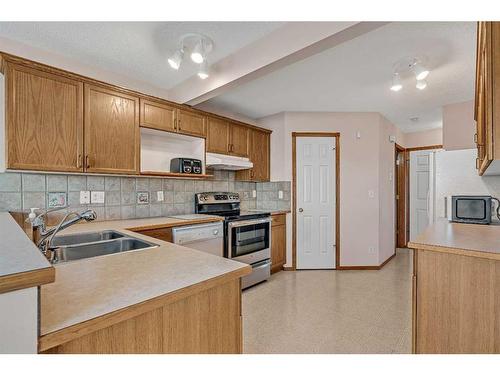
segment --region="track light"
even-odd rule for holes
[[[196,63],[199,64],[203,63],[205,59],[205,52],[204,43],[203,39],[200,39],[196,44],[193,49],[191,53],[191,60]]]
[[[427,69],[419,63],[417,61],[413,66],[413,71],[417,80],[417,81],[424,80],[429,74],[429,70]]]
[[[176,50],[174,54],[170,57],[168,58],[168,62],[171,67],[176,70],[178,70],[181,64],[183,59],[184,53],[183,48]]]
[[[417,89],[422,90],[426,88],[427,86],[427,82],[425,80],[421,79],[422,80],[417,80],[416,87]]]
[[[209,77],[208,66],[207,60],[205,59],[200,65],[200,67],[198,73],[199,78],[203,79],[203,80]]]
[[[403,86],[401,82],[401,81],[400,77],[398,73],[394,73],[391,87],[390,88],[391,90],[396,92],[401,90]]]

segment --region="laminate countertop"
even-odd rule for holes
[[[446,219],[439,219],[428,227],[413,241],[408,244],[408,247],[419,250],[426,250],[450,253],[492,259],[500,259],[500,225],[486,225],[455,223],[450,222]]]
[[[1,241],[0,248],[0,293],[41,285],[47,283],[53,282],[55,273],[52,266],[34,244],[27,236],[23,230],[8,212],[0,212],[0,237]]]
[[[56,279],[54,283],[42,286],[41,291],[41,317],[40,326],[41,340],[49,334],[57,334],[66,328],[161,296],[172,294],[192,286],[223,277],[234,279],[250,273],[251,269],[248,265],[135,233],[129,229],[140,230],[164,228],[209,222],[220,221],[221,217],[203,217],[199,219],[186,220],[170,218],[157,218],[94,222],[75,225],[64,230],[63,234],[107,230],[116,230],[134,237],[146,240],[159,246],[151,249],[133,251],[63,263],[55,265]]]

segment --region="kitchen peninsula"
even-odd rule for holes
[[[413,353],[500,353],[500,226],[451,223],[444,219],[440,219],[429,227],[408,246],[414,249],[413,282]]]

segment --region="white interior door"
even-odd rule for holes
[[[434,218],[434,150],[423,150],[410,152],[410,241],[413,241],[427,226],[433,222]]]
[[[335,172],[335,137],[296,137],[296,165],[297,197],[296,208],[297,226],[296,230],[297,240],[296,246],[297,256],[296,269],[335,269],[335,200],[336,195]]]

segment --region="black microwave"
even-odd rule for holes
[[[482,224],[490,224],[492,215],[492,196],[471,196],[461,195],[459,196],[451,196],[451,221],[463,223]]]

